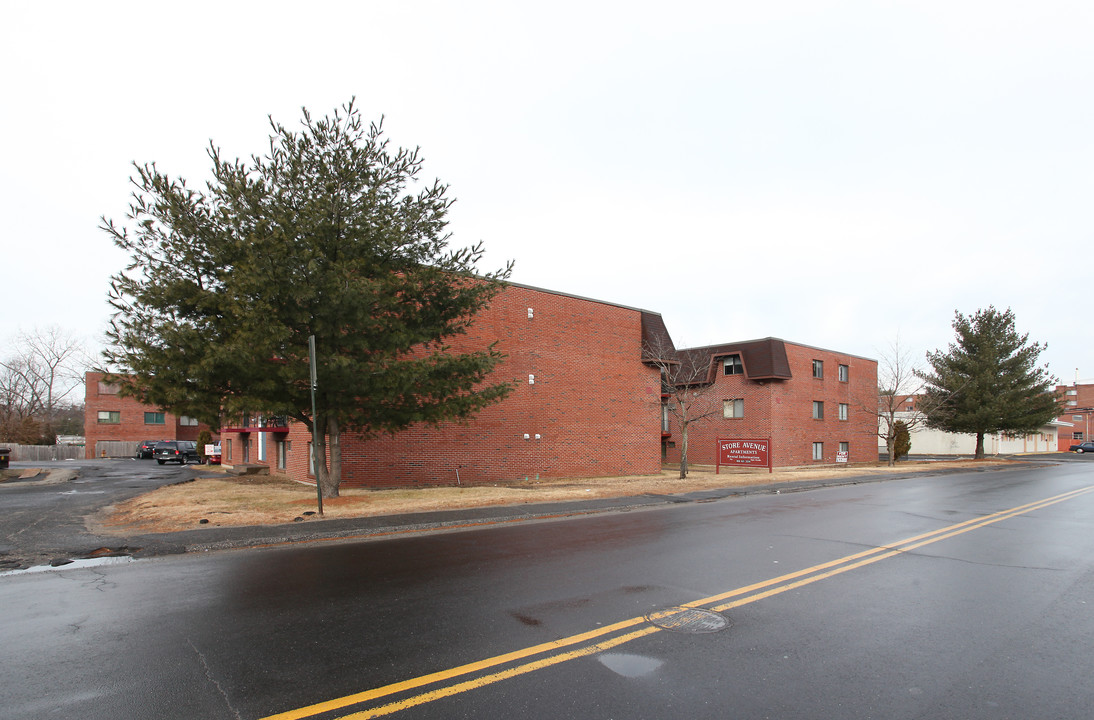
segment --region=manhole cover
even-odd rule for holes
[[[722,615],[713,611],[696,608],[678,607],[672,607],[653,611],[646,615],[647,621],[656,626],[666,630],[690,633],[711,633],[723,630],[729,626],[729,620]]]

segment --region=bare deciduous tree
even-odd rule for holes
[[[895,464],[895,441],[897,434],[897,423],[901,421],[910,433],[916,427],[925,425],[927,416],[923,403],[922,395],[924,383],[917,374],[917,368],[909,352],[901,346],[898,338],[890,344],[886,351],[879,353],[878,368],[878,393],[875,406],[871,411],[869,399],[862,403],[864,408],[878,415],[878,436],[886,441],[889,467]],[[909,412],[909,399],[914,399],[915,412]]]
[[[681,435],[679,479],[686,479],[688,472],[688,435],[690,425],[718,415],[722,411],[721,407],[712,405],[707,395],[714,385],[711,375],[709,353],[691,353],[687,350],[678,351],[666,342],[652,342],[645,345],[645,361],[661,370],[662,393],[665,398],[663,406],[679,427]]]
[[[7,357],[0,361],[0,434],[5,440],[34,443],[44,438],[53,441],[54,423],[58,413],[63,407],[81,400],[76,392],[83,382],[83,372],[92,365],[83,342],[55,326],[19,334],[9,348]]]

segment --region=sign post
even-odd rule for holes
[[[716,455],[716,475],[720,470],[720,466],[747,467],[768,467],[769,473],[773,472],[771,453],[771,438],[762,439],[718,439]]]
[[[321,460],[318,453],[319,447],[319,434],[316,413],[317,372],[315,338],[313,334],[308,337],[309,347],[309,362],[311,393],[312,417],[312,457],[314,458],[317,493],[318,515],[324,516],[323,506],[322,489],[319,481],[320,477],[319,466],[320,461],[325,462],[325,455]]]

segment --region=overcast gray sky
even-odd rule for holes
[[[0,0],[0,62],[5,71],[0,126],[5,142],[1,172],[3,337],[38,326],[58,325],[98,341],[108,321],[108,280],[127,260],[96,227],[102,214],[122,221],[128,204],[131,162],[151,162],[194,185],[208,179],[210,138],[231,158],[262,151],[268,142],[268,116],[295,126],[303,106],[321,117],[355,96],[366,118],[381,117],[393,143],[422,147],[425,176],[448,182],[456,199],[450,226],[456,244],[486,243],[488,269],[516,260],[513,281],[660,312],[679,347],[770,336],[876,358],[896,339],[918,358],[953,341],[952,314],[989,306],[1014,308],[1019,330],[1050,346],[1042,358],[1062,381],[1094,377],[1088,282],[1094,189],[1094,4],[1083,2],[844,1],[698,2],[354,2],[22,3]]]

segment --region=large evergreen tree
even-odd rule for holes
[[[1037,366],[1038,357],[1046,347],[1039,343],[1028,343],[1028,334],[1018,334],[1013,313],[1009,308],[1003,313],[990,306],[967,317],[958,312],[952,324],[957,337],[946,352],[937,351],[926,354],[931,370],[920,374],[925,383],[923,407],[929,408],[927,426],[951,432],[976,434],[976,459],[984,457],[984,435],[999,432],[1027,434],[1037,431],[1059,414],[1059,403],[1054,391],[1057,381],[1044,366]]]
[[[287,415],[317,430],[316,475],[324,497],[337,496],[341,473],[341,437],[344,430],[370,435],[401,430],[412,423],[464,419],[510,392],[510,383],[487,383],[487,376],[503,357],[493,346],[456,353],[446,343],[463,332],[500,289],[512,266],[485,274],[477,270],[483,246],[450,250],[445,227],[450,204],[447,186],[435,181],[415,193],[408,188],[422,169],[418,150],[390,149],[379,122],[366,128],[352,101],[342,111],[315,121],[305,109],[299,133],[272,121],[269,153],[248,162],[223,160],[217,147],[209,145],[214,177],[201,192],[149,165],[136,166],[135,189],[126,224],[104,219],[103,227],[132,259],[127,269],[112,278],[110,301],[116,310],[105,356],[116,374],[133,377],[124,390],[145,402],[210,422],[249,413]],[[315,336],[318,371],[316,410],[312,417],[307,338]]]

